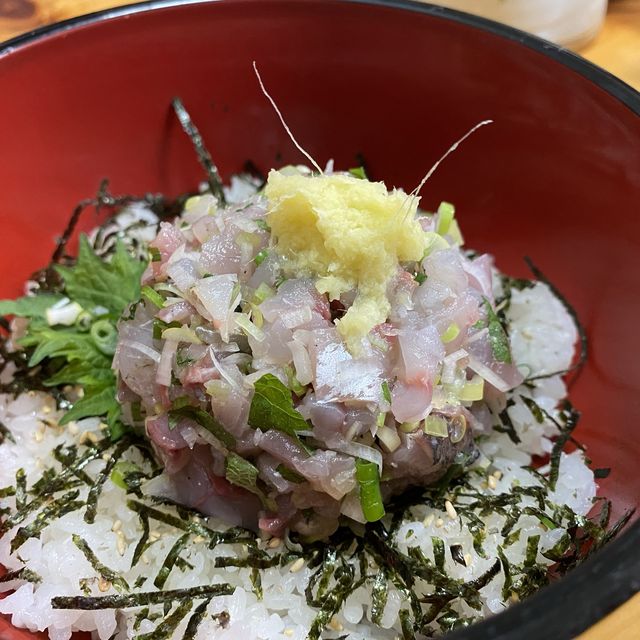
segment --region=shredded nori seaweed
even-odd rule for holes
[[[148,605],[170,603],[186,599],[210,598],[219,596],[230,595],[234,592],[235,588],[227,583],[219,583],[210,585],[202,585],[189,588],[146,592],[124,595],[93,596],[89,597],[79,596],[61,596],[52,598],[51,603],[53,609],[95,610],[108,609],[121,609],[133,607],[142,607]]]
[[[180,553],[183,551],[189,541],[190,537],[190,533],[185,533],[175,542],[166,557],[154,581],[154,586],[159,589],[162,589],[172,570]]]
[[[217,168],[213,161],[211,156],[205,145],[201,135],[191,118],[180,98],[176,97],[172,100],[172,105],[181,126],[184,131],[190,139],[196,152],[199,161],[206,173],[207,177],[207,181],[211,192],[218,200],[222,205],[226,205],[222,181]]]
[[[73,533],[72,538],[74,543],[83,554],[94,570],[105,580],[112,584],[120,592],[129,591],[129,586],[126,580],[111,569],[101,563],[86,541],[79,535]]]
[[[94,522],[97,511],[97,502],[105,482],[110,475],[113,468],[122,455],[131,447],[131,441],[126,437],[119,440],[111,456],[94,480],[88,495],[86,503],[86,509],[84,519],[86,523],[91,524]]]
[[[180,623],[192,609],[193,604],[192,600],[184,600],[178,604],[174,611],[165,617],[158,625],[154,631],[137,636],[134,640],[163,640],[171,637],[173,633]]]
[[[29,538],[39,538],[41,533],[48,525],[50,521],[61,517],[83,506],[84,502],[77,499],[79,495],[79,491],[75,490],[65,494],[61,497],[52,501],[44,507],[40,513],[35,518],[33,522],[24,527],[20,527],[11,542],[10,548],[12,553],[22,546]]]

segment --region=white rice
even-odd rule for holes
[[[118,593],[111,584],[99,583],[99,576],[72,540],[73,533],[82,537],[102,563],[126,579],[140,591],[154,591],[153,581],[170,549],[182,532],[151,520],[151,537],[156,540],[132,569],[131,559],[142,531],[139,517],[126,505],[125,491],[106,479],[94,524],[84,522],[84,507],[59,518],[42,531],[40,538],[30,538],[13,554],[9,548],[17,529],[33,520],[32,516],[0,538],[0,561],[10,572],[26,567],[43,578],[38,585],[19,580],[0,584],[0,591],[14,591],[0,602],[0,612],[11,616],[13,626],[47,632],[52,640],[67,640],[74,631],[92,631],[94,639],[129,638],[154,631],[159,621],[144,619],[134,631],[133,625],[140,607],[125,610],[73,611],[51,609],[51,597],[85,595],[79,585],[83,584],[94,597]],[[262,571],[263,598],[259,600],[252,588],[250,569],[215,569],[215,558],[241,552],[237,546],[222,544],[209,551],[205,542],[194,537],[180,556],[194,568],[173,568],[164,589],[175,589],[226,582],[236,588],[232,595],[212,598],[196,636],[200,640],[304,640],[318,611],[307,605],[304,591],[313,570],[296,562]],[[477,489],[487,495],[509,492],[514,486],[540,485],[536,476],[521,467],[531,463],[531,454],[549,453],[557,430],[550,419],[539,424],[520,396],[528,395],[552,416],[567,390],[558,376],[537,381],[533,390],[522,387],[512,393],[514,404],[507,410],[522,444],[515,445],[507,434],[492,432],[481,443],[480,467],[488,468],[472,481]],[[72,445],[93,432],[101,437],[99,420],[87,419],[67,428],[54,426],[61,415],[51,397],[31,392],[15,398],[0,398],[0,421],[13,433],[15,444],[7,440],[0,446],[0,487],[14,485],[17,470],[25,469],[28,489],[41,478],[45,467],[61,468],[51,455],[58,444]],[[514,293],[509,314],[514,358],[534,375],[564,369],[569,365],[576,337],[574,323],[546,286],[542,284]],[[396,542],[401,552],[417,546],[434,562],[433,537],[445,539],[445,568],[450,576],[468,581],[481,575],[494,564],[504,540],[500,533],[505,517],[493,513],[485,521],[484,559],[474,550],[472,534],[451,509],[440,511],[426,506],[415,507],[396,532]],[[393,585],[390,589],[379,628],[371,623],[370,584],[355,590],[329,625],[329,637],[346,635],[354,640],[369,638],[394,639],[402,635],[398,614],[406,599]],[[562,455],[559,480],[551,498],[559,505],[567,505],[583,516],[591,509],[597,486],[580,452]],[[516,525],[521,531],[519,539],[503,549],[512,564],[523,564],[529,536],[540,535],[537,563],[552,565],[541,553],[553,547],[566,532],[562,529],[546,529],[535,516],[524,515]],[[453,608],[465,616],[486,616],[500,612],[507,606],[502,597],[504,578],[502,571],[481,590],[482,607],[479,613],[463,602],[454,601]],[[454,561],[447,547],[461,544],[467,567]],[[93,478],[106,463],[98,458],[84,469]],[[271,554],[282,550],[281,545],[264,540],[261,546]],[[187,625],[189,615],[175,629],[172,637],[181,638]],[[0,506],[15,510],[15,497],[2,498]],[[141,455],[132,449],[124,456],[142,465]],[[223,530],[225,525],[210,518],[205,522],[214,530]],[[87,498],[88,486],[80,484],[80,500]],[[524,497],[521,503],[535,505],[534,498]],[[162,611],[158,604],[150,612]]]

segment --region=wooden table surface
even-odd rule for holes
[[[613,73],[640,91],[640,0],[610,0],[610,6],[604,27],[598,37],[578,53]],[[0,0],[0,41],[49,23],[106,8],[127,4],[125,0]],[[640,593],[634,598],[582,635],[579,640],[640,640]]]

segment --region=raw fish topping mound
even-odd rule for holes
[[[176,500],[236,524],[281,536],[287,528],[314,539],[333,534],[343,517],[362,524],[383,518],[385,502],[408,487],[433,485],[455,464],[464,467],[477,459],[473,436],[491,427],[492,414],[504,410],[505,393],[524,380],[512,360],[507,334],[493,307],[492,259],[486,255],[470,257],[463,250],[452,206],[443,202],[437,214],[416,212],[417,199],[349,174],[313,175],[292,168],[271,172],[263,191],[238,204],[222,207],[211,194],[192,198],[176,221],[162,223],[157,237],[150,243],[152,260],[142,278],[142,296],[118,325],[118,344],[114,360],[125,424],[146,432],[171,479]]]

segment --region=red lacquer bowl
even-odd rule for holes
[[[340,167],[354,166],[362,153],[373,178],[410,189],[456,138],[482,119],[494,119],[444,163],[423,190],[423,206],[433,209],[443,198],[456,203],[469,246],[495,254],[500,268],[521,277],[529,274],[522,258],[529,255],[572,302],[586,326],[591,345],[589,363],[570,394],[584,415],[577,434],[597,467],[612,467],[611,476],[601,482],[601,491],[614,499],[616,515],[638,504],[640,493],[640,340],[638,333],[640,310],[640,94],[576,56],[537,39],[481,19],[427,5],[406,2],[315,0],[227,0],[201,3],[154,2],[106,12],[60,24],[14,40],[0,50],[0,225],[2,240],[0,296],[17,295],[26,276],[45,261],[75,202],[94,194],[102,177],[109,177],[114,193],[160,191],[176,194],[193,187],[202,176],[195,157],[169,109],[172,96],[181,96],[198,124],[223,174],[229,176],[251,159],[260,169],[301,160],[260,91],[250,64],[254,59],[298,139],[322,163],[332,156]],[[581,631],[640,588],[640,529],[636,525],[586,565],[523,604],[462,634],[467,638],[565,638]],[[31,638],[0,621],[0,638]]]

